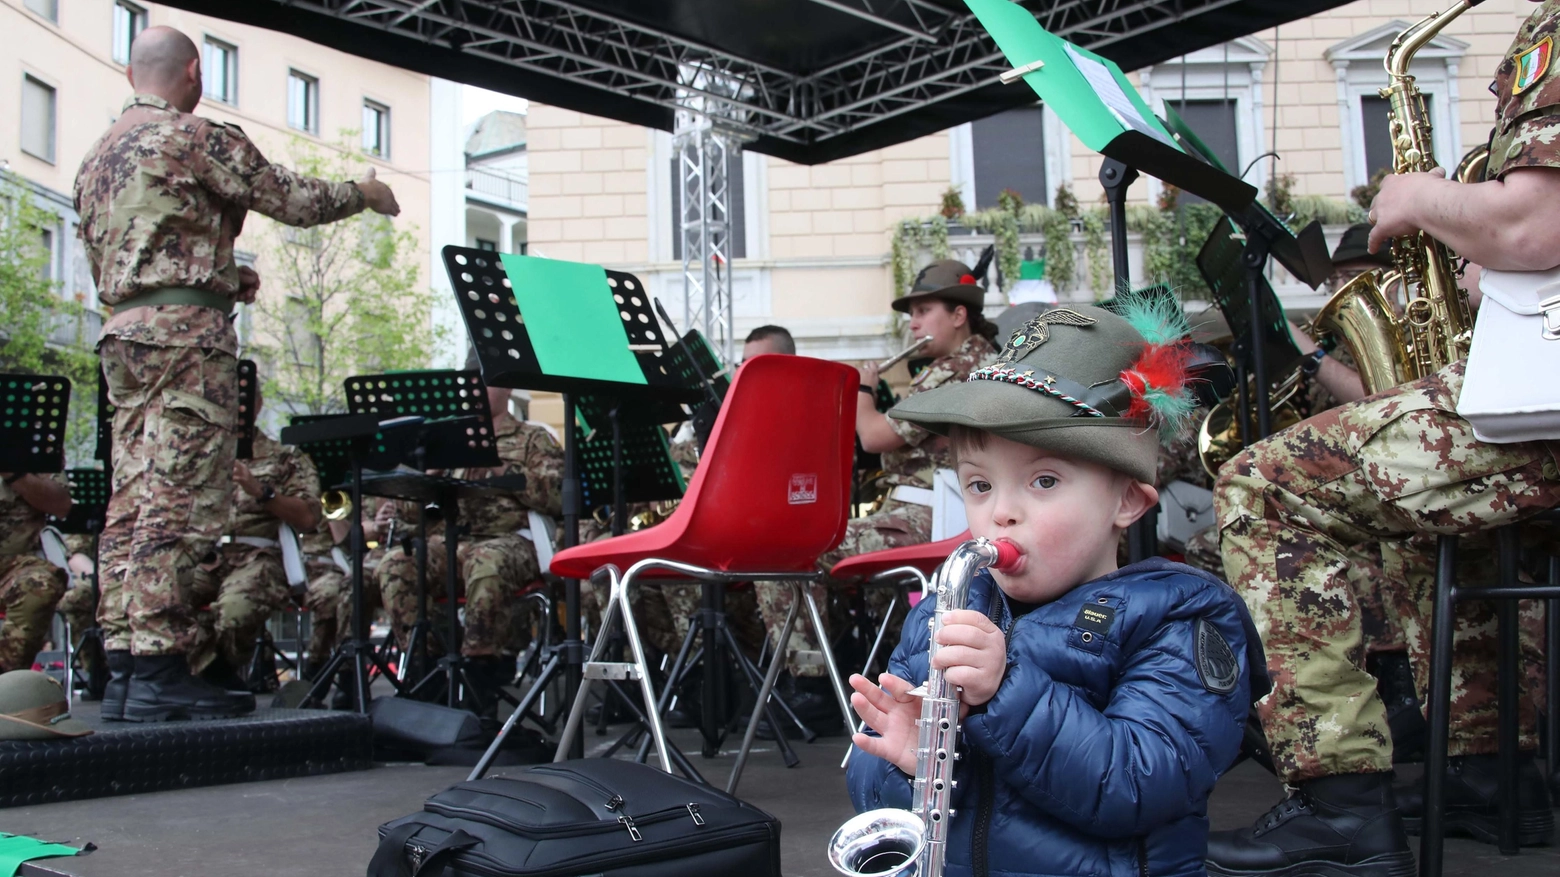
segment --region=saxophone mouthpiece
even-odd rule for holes
[[[1024,557],[1024,553],[1020,547],[1008,538],[994,540],[994,545],[997,551],[997,560],[992,566],[996,571],[1005,572],[1012,572]]]

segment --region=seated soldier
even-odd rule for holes
[[[457,592],[466,596],[461,654],[470,660],[468,669],[493,689],[507,683],[513,676],[513,661],[502,660],[510,652],[510,610],[517,590],[540,575],[534,544],[517,532],[529,526],[528,509],[557,518],[561,513],[563,451],[546,427],[516,420],[508,411],[509,389],[491,387],[487,389],[500,467],[457,469],[449,473],[452,477],[477,480],[503,475],[524,475],[524,490],[463,498],[458,513],[470,532],[458,544]],[[418,614],[416,557],[404,551],[390,550],[380,564],[376,578],[398,642],[405,643]],[[445,546],[443,536],[430,532],[427,553],[428,611],[449,611],[436,600],[445,593]],[[406,503],[398,503],[397,519],[414,523],[418,513]]]
[[[39,539],[47,514],[63,518],[72,508],[69,492],[62,476],[21,473],[3,473],[0,486],[0,608],[5,613],[0,625],[0,672],[30,669],[47,636],[56,606],[66,589],[66,574],[38,555]]]
[[[310,532],[318,523],[320,515],[319,485],[314,463],[298,449],[281,444],[257,427],[251,460],[234,460],[234,499],[226,533],[228,541],[198,567],[192,589],[193,605],[210,608],[198,613],[208,636],[190,653],[190,669],[213,683],[235,691],[261,684],[262,680],[242,680],[238,674],[249,665],[255,641],[271,615],[291,598],[277,535],[284,522],[300,533]],[[256,414],[261,408],[261,397],[256,393]]]

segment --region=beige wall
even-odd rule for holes
[[[383,161],[358,154],[353,157],[364,171],[370,166],[393,187],[403,211],[397,223],[415,227],[426,252],[430,211],[429,160],[429,77],[347,55],[289,36],[151,4],[150,24],[178,27],[199,44],[206,34],[238,47],[237,103],[233,107],[204,99],[196,113],[241,126],[272,160],[284,160],[292,136],[303,136],[323,147],[338,142],[341,129],[359,129],[363,99],[367,98],[391,107],[390,158]],[[25,9],[19,0],[0,1],[0,33],[4,34],[8,49],[0,55],[0,159],[8,160],[12,171],[68,196],[85,153],[118,114],[131,91],[122,66],[112,61],[112,0],[59,0],[59,24],[50,23]],[[21,152],[19,140],[20,94],[24,72],[56,88],[57,125],[55,162],[51,164]],[[291,67],[320,79],[320,137],[302,135],[286,126],[286,77]],[[238,242],[239,250],[256,244],[253,226]]]

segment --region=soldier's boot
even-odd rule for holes
[[[106,652],[106,660],[109,676],[101,702],[101,718],[110,721],[123,721],[127,691],[136,661],[129,650],[111,650]]]
[[[1397,763],[1422,761],[1428,728],[1416,690],[1412,669],[1406,653],[1401,651],[1374,653],[1367,658],[1367,670],[1378,680],[1377,692],[1386,709],[1388,724],[1393,743],[1393,760]]]
[[[255,694],[247,682],[241,677],[226,658],[219,655],[199,674],[201,679],[225,690],[233,701],[241,707],[243,712],[252,712],[256,704]]]
[[[1486,844],[1497,845],[1500,825],[1498,798],[1498,755],[1468,755],[1448,758],[1443,802],[1444,834],[1448,836],[1467,836]],[[1554,833],[1554,815],[1544,779],[1536,765],[1533,753],[1521,753],[1517,778],[1518,794],[1518,841],[1521,846],[1548,845]],[[1407,833],[1417,835],[1422,831],[1424,786],[1421,780],[1397,791]]]
[[[1207,873],[1227,877],[1263,875],[1334,877],[1415,877],[1416,867],[1391,786],[1391,774],[1344,774],[1305,781],[1296,786],[1291,796],[1268,811],[1249,828],[1210,833],[1207,851]]]
[[[184,655],[137,656],[125,699],[124,720],[136,722],[151,722],[182,718],[191,719],[207,719],[241,715],[253,710],[253,697],[249,698],[247,705],[224,690],[192,675]]]
[[[468,679],[477,690],[473,701],[481,704],[482,710],[479,717],[497,720],[498,706],[501,689],[512,681],[515,667],[515,659],[501,656],[474,656],[466,658],[465,666]]]

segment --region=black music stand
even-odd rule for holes
[[[253,360],[244,359],[237,363],[239,414],[238,437],[235,459],[246,460],[253,458],[253,447],[256,431],[258,380],[256,364]]]
[[[64,518],[50,517],[50,524],[64,533],[90,535],[93,540],[93,572],[86,577],[93,594],[93,605],[97,607],[101,594],[97,570],[97,542],[106,518],[106,508],[111,490],[110,472],[85,468],[65,470],[72,503],[70,513]],[[85,661],[87,691],[95,698],[100,699],[106,686],[106,653],[101,628],[95,624],[83,630],[71,632],[77,639],[67,672],[72,675],[83,654],[91,656]],[[74,681],[67,678],[68,685]]]
[[[16,373],[0,373],[0,461],[7,472],[44,474],[63,472],[65,459],[64,447],[71,382],[65,377]]]
[[[615,373],[604,377],[576,364],[543,363],[531,336],[533,332],[544,333],[540,337],[579,337],[580,326],[572,324],[566,315],[539,311],[523,315],[503,260],[524,259],[471,248],[448,246],[441,252],[486,384],[492,386],[560,392],[564,401],[563,547],[578,545],[578,524],[582,508],[578,454],[580,444],[576,419],[576,403],[581,393],[675,405],[697,403],[704,393],[687,388],[676,376],[667,358],[668,346],[642,283],[631,274],[590,268],[589,287],[527,290],[527,294],[549,294],[572,303],[600,304],[610,299],[621,318],[619,326],[577,342],[616,353],[626,346],[639,368],[636,374]],[[550,661],[532,691],[543,690],[560,667],[565,675],[565,698],[572,700],[580,685],[585,655],[580,626],[580,592],[578,579],[565,579],[565,635],[560,662]],[[571,756],[583,755],[583,737],[571,742]],[[597,284],[595,270],[604,274],[605,284]]]
[[[421,418],[402,418],[383,421],[371,414],[311,416],[282,429],[280,442],[297,446],[315,460],[317,466],[337,465],[344,457],[348,474],[346,483],[352,494],[353,509],[350,542],[352,565],[351,585],[352,623],[349,638],[335,649],[300,706],[318,703],[343,664],[350,664],[353,675],[352,691],[356,712],[367,715],[369,700],[369,665],[375,666],[397,691],[401,691],[401,684],[373,648],[369,638],[363,595],[363,564],[365,551],[362,521],[362,474],[365,464],[387,469],[396,465],[396,456],[391,453],[408,427],[420,424]]]

